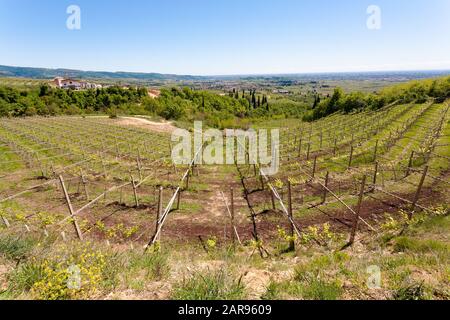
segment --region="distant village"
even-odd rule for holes
[[[98,89],[111,87],[111,85],[103,85],[90,82],[72,79],[70,78],[56,77],[51,83],[58,88],[63,89],[79,90]],[[148,95],[152,98],[156,98],[160,96],[160,90],[156,89],[148,89]],[[126,85],[121,87],[128,90],[131,86]]]
[[[80,90],[92,89],[103,88],[103,85],[88,82],[79,80],[72,79],[68,78],[57,77],[53,80],[53,84],[57,87],[61,89],[65,89]]]

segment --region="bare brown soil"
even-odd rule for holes
[[[172,133],[177,128],[170,122],[159,122],[151,121],[146,119],[133,117],[122,117],[116,122],[120,125],[125,126],[133,126],[142,128],[150,130],[155,132],[166,133]]]

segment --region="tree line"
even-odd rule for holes
[[[0,117],[10,117],[31,116],[38,115],[42,116],[71,115],[89,113],[103,113],[116,107],[122,106],[126,108],[138,103],[148,94],[146,88],[130,88],[112,87],[79,91],[54,88],[44,84],[33,90],[22,90],[15,88],[0,86]]]
[[[0,86],[0,117],[43,116],[93,114],[107,114],[114,116],[125,114],[136,114],[158,116],[170,120],[190,121],[195,120],[204,120],[207,125],[220,128],[240,127],[247,124],[253,119],[263,119],[302,118],[306,121],[313,121],[337,112],[347,113],[368,109],[375,110],[394,102],[402,103],[423,102],[429,99],[434,99],[438,102],[450,98],[450,77],[435,79],[415,81],[386,88],[377,93],[366,94],[359,92],[345,93],[341,88],[336,88],[331,96],[321,97],[316,93],[304,101],[297,101],[288,97],[271,98],[253,89],[234,89],[227,94],[221,95],[208,91],[174,87],[161,89],[161,95],[157,98],[148,97],[147,88],[124,88],[116,86],[105,88],[79,91],[54,88],[44,84],[29,90]]]
[[[416,103],[422,103],[430,99],[434,99],[438,102],[443,102],[450,97],[450,76],[445,78],[421,80],[419,81],[413,81],[383,89],[378,93],[365,94],[360,92],[354,92],[346,94],[341,88],[336,88],[331,96],[321,100],[318,96],[315,98],[313,106],[303,115],[303,120],[308,121],[314,121],[337,112],[347,113],[369,109],[376,110],[395,102],[403,104],[415,102]]]

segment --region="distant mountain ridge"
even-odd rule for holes
[[[152,73],[130,72],[87,71],[58,68],[60,69],[40,68],[10,66],[0,65],[0,77],[13,77],[39,79],[52,79],[59,76],[80,79],[85,79],[136,82],[162,83],[167,82],[193,82],[216,81],[234,81],[267,80],[317,81],[326,80],[389,80],[404,81],[450,75],[450,70],[408,71],[384,71],[362,72],[337,72],[285,74],[235,75],[200,76]]]
[[[19,77],[37,79],[52,79],[59,76],[62,77],[68,77],[80,79],[108,79],[117,80],[122,79],[144,81],[179,81],[200,80],[204,78],[199,76],[152,73],[119,72],[93,71],[85,71],[69,69],[54,69],[42,68],[22,67],[8,66],[0,65],[0,77]]]

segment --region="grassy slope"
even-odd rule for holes
[[[236,251],[223,247],[210,248],[208,255],[197,245],[164,245],[162,253],[142,254],[140,250],[121,247],[113,248],[103,245],[66,243],[55,246],[52,239],[36,239],[32,237],[17,237],[3,233],[0,239],[0,297],[6,299],[29,298],[52,298],[51,294],[60,299],[74,298],[119,299],[228,299],[244,298],[263,299],[450,299],[450,272],[449,268],[450,250],[449,234],[450,218],[446,216],[435,216],[419,219],[401,236],[394,236],[394,226],[387,226],[381,237],[360,243],[349,251],[334,253],[330,250],[316,247],[302,247],[296,254],[278,255],[264,260],[255,255],[250,256],[252,250],[248,247]],[[62,285],[67,277],[64,269],[70,266],[69,260],[74,261],[82,268],[86,282],[80,291],[60,293],[58,283]],[[380,268],[381,288],[369,289],[367,285],[372,271]],[[50,265],[53,271],[45,270]]]

